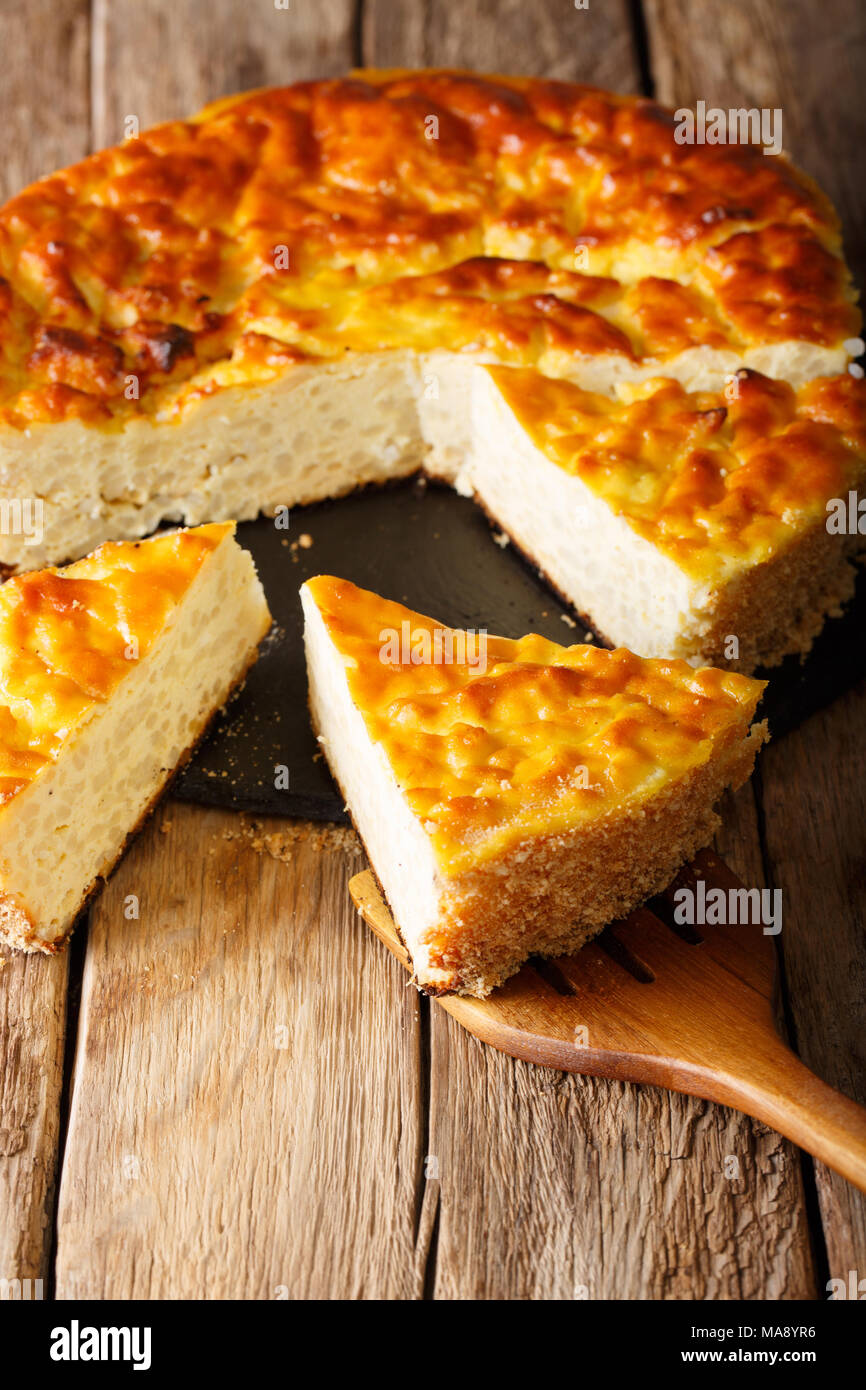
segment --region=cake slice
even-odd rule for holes
[[[679,866],[710,840],[719,822],[712,806],[727,786],[739,786],[749,775],[767,727],[751,724],[764,684],[741,675],[581,645],[566,648],[534,634],[514,640],[456,631],[338,578],[319,576],[301,588],[312,722],[413,961],[416,983],[431,994],[461,993],[484,997],[532,956],[568,953],[668,883]]]
[[[696,664],[726,664],[744,673],[808,650],[826,618],[854,593],[853,556],[864,537],[828,527],[828,505],[866,487],[866,382],[847,375],[817,379],[799,388],[742,369],[723,392],[690,392],[670,379],[619,386],[616,399],[520,367],[475,367],[473,389],[473,454],[463,483],[556,587],[608,641],[648,656],[677,656]]]
[[[65,938],[88,895],[114,866],[126,842],[251,664],[272,620],[250,556],[234,540],[234,522],[165,533],[139,543],[110,543],[66,569],[38,571],[13,578],[0,587],[0,942],[25,950],[55,952]]]

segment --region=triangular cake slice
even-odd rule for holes
[[[21,949],[54,952],[70,930],[85,899],[114,866],[128,838],[252,663],[272,620],[251,557],[234,540],[234,522],[168,532],[138,543],[110,543],[68,568],[39,571],[12,578],[0,587],[0,941]]]
[[[712,807],[727,786],[739,786],[749,775],[767,729],[751,723],[765,683],[711,668],[696,670],[681,660],[643,660],[624,650],[607,651],[587,645],[564,647],[534,634],[515,640],[459,632],[338,578],[319,576],[302,586],[312,721],[413,961],[416,982],[428,992],[486,995],[533,954],[552,955],[573,951],[616,918],[668,885],[678,867],[710,840],[719,822]]]
[[[865,542],[856,525],[840,531],[827,514],[866,486],[866,383],[849,375],[819,378],[798,388],[744,369],[731,378],[725,391],[688,391],[676,381],[656,379],[638,385],[621,383],[615,399],[523,368],[475,367],[473,386],[473,452],[461,482],[558,589],[609,641],[645,655],[681,657],[695,664],[728,665],[743,673],[775,664],[790,652],[806,653],[825,622],[855,590],[854,554]]]

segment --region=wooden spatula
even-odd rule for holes
[[[709,887],[743,887],[713,851],[703,851],[678,877],[663,896],[615,924],[573,956],[532,961],[485,1000],[453,996],[436,1001],[479,1039],[513,1056],[556,1069],[653,1084],[732,1106],[764,1121],[866,1191],[866,1111],[813,1075],[777,1034],[772,1004],[776,951],[760,925],[674,927],[673,893],[703,877]],[[355,905],[378,937],[408,969],[410,960],[371,872],[355,875],[349,886]]]

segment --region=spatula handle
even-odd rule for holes
[[[728,1102],[759,1118],[844,1177],[861,1190],[866,1191],[866,1110],[821,1080],[778,1038],[776,1047],[768,1043],[733,1082]]]

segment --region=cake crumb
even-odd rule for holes
[[[328,824],[317,825],[306,822],[291,823],[277,831],[265,832],[261,820],[249,820],[241,814],[238,829],[228,829],[223,832],[223,838],[228,840],[243,839],[255,853],[264,854],[283,863],[292,862],[299,845],[308,845],[317,853],[326,848],[352,853],[360,853],[360,843],[353,827]]]

